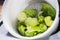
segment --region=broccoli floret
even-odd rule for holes
[[[56,10],[49,4],[48,3],[44,3],[43,2],[41,11],[43,11],[42,15],[46,17],[47,16],[51,16],[52,18],[53,19],[54,19],[56,14]]]
[[[48,17],[45,17],[44,22],[45,20],[45,24],[48,26],[51,26],[53,22],[53,21],[50,16],[46,16]]]
[[[37,10],[35,9],[26,9],[22,12],[26,12],[24,13],[27,14],[28,17],[35,17],[37,13]]]
[[[26,27],[22,25],[18,27],[18,31],[21,35],[25,35],[25,31]]]
[[[40,24],[39,26],[40,28],[40,32],[43,32],[47,30],[47,26],[44,24]]]
[[[34,32],[35,31],[40,32],[40,27],[36,26],[27,26],[27,30],[30,32]]]
[[[33,37],[34,36],[38,33],[34,32],[31,32],[27,31],[25,32],[25,36],[29,37]]]
[[[39,16],[38,18],[40,23],[44,22],[44,16]]]
[[[37,32],[40,32],[41,33],[47,30],[47,26],[45,24],[41,24],[38,26],[27,26],[27,30],[30,32],[35,32],[33,31]]]
[[[18,14],[18,17],[17,17],[20,22],[24,22],[27,18],[27,15],[23,12],[22,12]]]
[[[32,18],[31,17],[27,18],[27,20],[25,22],[25,24],[31,26],[35,26],[39,24],[38,20],[36,19],[38,18]]]

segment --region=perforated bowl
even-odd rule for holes
[[[26,37],[22,36],[17,32],[16,27],[17,18],[17,14],[22,11],[26,8],[35,8],[39,10],[40,10],[41,6],[41,2],[40,1],[42,0],[5,0],[3,7],[2,14],[3,22],[6,29],[15,37],[23,39],[35,39],[42,38],[46,37],[50,35],[57,29],[59,21],[59,17],[58,16],[59,12],[59,8],[57,0],[44,0],[46,1],[53,6],[56,10],[56,16],[54,22],[50,28],[45,32],[40,35],[40,34],[33,37]]]

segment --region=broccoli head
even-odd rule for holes
[[[52,21],[51,16],[47,16],[46,18],[45,16],[44,22],[45,20],[45,24],[48,26],[51,26],[53,22],[53,19]]]
[[[28,17],[35,17],[37,13],[37,10],[35,9],[26,9],[22,12],[26,12],[24,13],[27,14]]]
[[[47,26],[44,24],[40,24],[39,26],[40,28],[40,32],[43,32],[47,30]]]
[[[36,19],[38,18],[33,18],[29,17],[29,19],[28,17],[26,21],[25,19],[25,24],[31,26],[35,26],[39,24],[38,20]]]
[[[38,26],[27,26],[27,30],[30,32],[35,32],[33,31],[40,32],[40,27]]]
[[[18,14],[18,17],[17,17],[20,22],[24,22],[27,18],[27,15],[23,12],[22,12]]]
[[[44,16],[39,16],[38,18],[40,23],[44,22]]]
[[[56,10],[49,4],[48,3],[44,3],[43,2],[41,11],[43,11],[42,15],[46,17],[47,16],[51,16],[52,18],[53,19],[54,19],[56,14]]]
[[[22,25],[18,27],[18,31],[21,35],[25,35],[25,31],[26,27]]]
[[[34,32],[31,32],[27,31],[25,32],[25,36],[29,37],[33,37],[34,36],[38,33]]]

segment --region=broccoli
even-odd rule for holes
[[[25,31],[26,27],[22,25],[18,27],[18,31],[21,35],[25,35]]]
[[[52,18],[53,19],[54,19],[56,14],[56,10],[49,4],[47,3],[43,3],[42,6],[41,11],[43,11],[42,15],[46,17],[47,16],[51,16]]]
[[[45,24],[41,24],[38,26],[27,26],[27,30],[30,32],[35,32],[33,31],[37,32],[40,32],[41,33],[47,30],[47,26]]]
[[[34,36],[38,33],[34,32],[31,32],[27,31],[25,32],[25,36],[29,37],[33,37]]]
[[[33,31],[40,32],[40,27],[36,26],[27,26],[27,30],[30,32],[35,32]]]
[[[52,21],[51,16],[47,16],[46,18],[45,16],[44,22],[45,20],[45,24],[48,26],[51,26],[53,22],[53,19]]]
[[[35,9],[26,9],[22,12],[26,12],[24,13],[27,14],[28,17],[35,17],[37,13],[37,10]]]
[[[18,14],[18,17],[17,17],[20,22],[24,22],[27,18],[27,15],[23,12],[22,12]]]
[[[29,19],[28,17],[26,21],[25,19],[25,23],[26,25],[35,26],[39,24],[39,23],[37,19],[38,18],[33,18],[29,17]]]
[[[44,16],[39,16],[38,18],[40,23],[44,22]]]
[[[47,30],[47,26],[44,24],[40,24],[39,26],[40,28],[40,32],[43,32]]]

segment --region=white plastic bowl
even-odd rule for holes
[[[3,21],[4,25],[9,32],[14,36],[18,38],[25,39],[35,39],[42,38],[46,37],[50,35],[57,29],[59,21],[59,16],[58,18],[59,12],[59,8],[58,1],[56,0],[46,0],[47,2],[53,6],[56,10],[56,16],[54,22],[50,28],[45,32],[40,35],[40,34],[36,36],[32,37],[26,37],[22,36],[19,34],[18,33],[16,30],[16,25],[15,27],[17,19],[16,18],[17,14],[25,8],[26,8],[26,7],[28,4],[30,0],[5,0],[3,7],[2,14]]]

